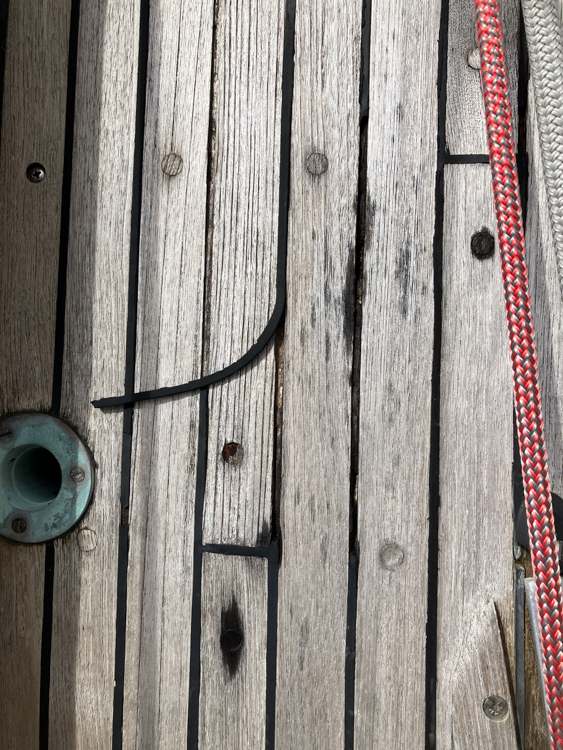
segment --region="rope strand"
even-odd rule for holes
[[[548,707],[548,726],[551,750],[563,750],[563,675],[562,592],[542,419],[540,394],[524,246],[524,233],[508,92],[507,75],[498,0],[476,0],[476,16],[480,50],[482,87],[484,98],[500,251],[513,378],[514,396],[533,571],[536,586],[540,625],[541,646]]]

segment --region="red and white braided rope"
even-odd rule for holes
[[[476,15],[481,61],[481,78],[484,97],[503,279],[513,378],[514,395],[533,570],[536,585],[544,673],[547,696],[549,733],[552,750],[563,750],[563,606],[560,574],[544,437],[536,354],[524,249],[524,233],[508,92],[507,75],[498,0],[476,0]]]

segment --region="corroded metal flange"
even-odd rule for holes
[[[91,498],[94,484],[94,468],[90,454],[76,433],[62,421],[46,414],[32,413],[4,417],[0,422],[0,535],[21,543],[38,543],[54,539],[71,529],[83,515]]]

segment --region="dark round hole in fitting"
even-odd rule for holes
[[[494,246],[495,244],[493,235],[487,230],[484,229],[474,234],[471,239],[471,250],[474,256],[480,259],[484,259],[492,256],[494,252]]]
[[[243,635],[239,631],[232,629],[227,629],[221,634],[220,641],[222,649],[232,653],[240,649],[243,641]]]
[[[60,466],[54,455],[46,449],[40,446],[30,446],[17,457],[13,470],[13,481],[15,489],[28,501],[36,503],[48,502],[56,497],[60,490],[62,482],[62,474]]]

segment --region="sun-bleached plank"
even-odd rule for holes
[[[477,748],[493,748],[497,750],[518,750],[515,715],[512,704],[511,687],[504,657],[504,649],[494,602],[489,601],[481,613],[474,613],[473,627],[466,647],[460,650],[452,681],[452,742],[451,747],[457,750],[473,750]],[[492,697],[506,701],[507,711],[505,716],[499,715],[498,719],[486,715],[484,708],[485,701]]]
[[[55,543],[55,559],[49,733],[49,746],[82,750],[111,746],[115,659],[116,591],[120,508],[119,503],[123,418],[121,409],[103,412],[92,407],[90,401],[103,395],[123,392],[125,357],[129,249],[136,90],[135,74],[138,43],[138,3],[108,5],[100,0],[85,0],[81,5],[74,141],[73,176],[70,215],[65,338],[61,416],[76,427],[94,454],[96,466],[96,487],[92,505],[76,530]]]
[[[162,0],[151,5],[147,100],[145,121],[137,344],[136,387],[142,390],[182,383],[198,377],[201,372],[207,188],[207,155],[212,57],[213,1],[197,2]],[[141,403],[135,408],[132,453],[123,743],[124,748],[173,750],[185,746],[187,731],[189,661],[193,558],[194,509],[199,405],[198,392],[179,397]]]
[[[0,159],[0,253],[2,260],[0,280],[0,414],[21,411],[47,411],[51,408],[61,211],[70,16],[71,1],[35,0],[11,0],[7,9],[7,36],[6,40]],[[0,746],[5,750],[35,750],[39,744],[39,723],[45,551],[44,545],[16,545],[0,537],[0,594],[3,604],[0,616]],[[47,177],[35,185],[26,178],[27,166],[36,161],[44,165]]]
[[[267,582],[268,577],[267,562],[264,558],[226,556],[204,553],[202,567],[201,691],[200,695],[199,750],[215,750],[222,747],[231,750],[263,750],[264,744],[266,700]]]
[[[392,747],[423,747],[425,727],[425,670],[431,381],[434,331],[432,255],[435,215],[436,143],[437,116],[436,87],[440,4],[431,0],[415,6],[405,1],[373,4],[371,27],[370,114],[367,155],[367,204],[361,357],[358,500],[358,534],[359,554],[356,658],[355,747],[359,750]]]
[[[296,19],[288,256],[288,291],[284,347],[284,385],[280,517],[283,548],[279,577],[279,601],[276,710],[276,750],[290,750],[300,747],[340,750],[344,744],[344,696],[350,497],[351,381],[352,368],[355,244],[359,141],[359,113],[358,92],[360,57],[361,3],[309,0],[297,4]]]
[[[226,0],[219,2],[215,69],[214,104],[212,223],[210,231],[210,255],[207,266],[205,374],[215,372],[240,358],[259,337],[273,311],[276,295],[282,57],[284,3],[263,4],[256,0]],[[238,375],[209,389],[209,456],[204,515],[204,541],[253,545],[268,543],[272,500],[273,446],[273,409],[275,369],[273,345],[268,346],[263,356]],[[226,443],[239,443],[245,452],[242,464],[223,461],[222,451]]]
[[[452,154],[488,154],[488,150],[483,98],[480,79],[478,46],[476,32],[474,0],[449,0],[449,13],[447,63],[447,101],[446,138],[448,150]],[[505,50],[509,79],[509,91],[514,117],[514,123],[518,122],[517,114],[518,110],[518,73],[519,23],[520,5],[518,0],[501,0],[500,7],[503,26]],[[517,126],[514,130],[516,141],[519,135]]]
[[[460,651],[475,652],[478,644],[473,642],[472,620],[490,598],[495,602],[512,672],[513,656],[513,536],[512,507],[513,418],[511,376],[498,243],[495,236],[495,250],[491,258],[479,259],[471,253],[471,238],[476,232],[487,231],[495,235],[496,229],[489,165],[453,165],[445,167],[442,359],[440,415],[440,497],[438,618],[437,623],[437,699],[436,750],[451,750],[453,684],[460,678],[458,662]]]

